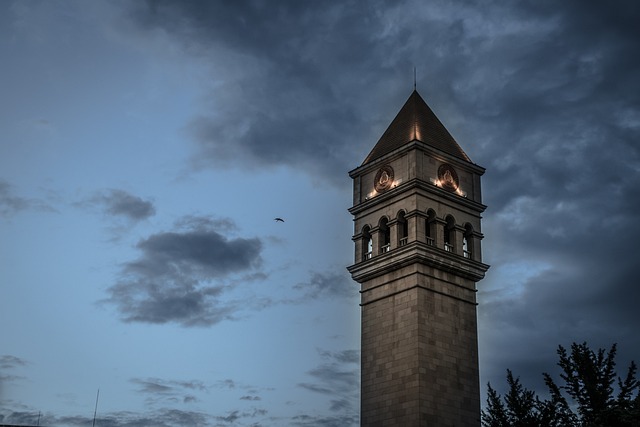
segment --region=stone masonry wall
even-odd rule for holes
[[[479,426],[480,402],[477,357],[476,305],[416,286],[374,301],[362,307],[362,381],[361,426],[454,426],[458,427]]]

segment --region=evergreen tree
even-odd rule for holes
[[[482,424],[486,427],[599,427],[621,426],[640,427],[640,393],[637,393],[640,383],[636,378],[637,367],[632,361],[624,379],[616,376],[615,365],[616,347],[615,343],[608,351],[601,349],[594,353],[585,343],[579,344],[573,343],[569,352],[561,346],[558,347],[561,385],[558,385],[548,373],[542,373],[545,383],[549,390],[549,399],[542,400],[532,391],[523,387],[518,378],[514,378],[511,371],[507,369],[507,382],[510,389],[503,398],[489,384],[486,409],[482,411]],[[565,394],[570,398],[571,403],[566,399]]]

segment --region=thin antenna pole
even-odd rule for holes
[[[37,422],[37,426],[39,426],[40,417],[41,415],[41,411],[39,411],[38,416]]]
[[[414,65],[414,91],[417,90],[417,85],[416,72],[416,68]]]
[[[94,413],[93,422],[92,426],[95,427],[96,418],[98,402],[99,394],[99,387],[98,389],[96,399],[95,408]]]

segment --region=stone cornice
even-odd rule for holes
[[[460,277],[476,282],[482,279],[490,266],[435,247],[419,241],[415,241],[403,246],[353,265],[347,268],[355,281],[362,283],[412,264],[419,263],[433,267],[446,272],[450,272]]]

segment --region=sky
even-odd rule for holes
[[[350,170],[360,165],[413,90],[415,66],[417,90],[474,162],[486,168],[483,178],[483,261],[492,266],[478,286],[478,318],[481,386],[504,390],[507,367],[529,388],[543,392],[542,371],[556,375],[557,346],[586,341],[595,350],[617,343],[620,374],[640,353],[638,260],[640,190],[640,4],[634,1],[343,1],[8,1],[0,2],[0,418],[2,423],[81,427],[92,424],[98,391],[96,426],[358,426],[359,396],[359,294],[345,267],[353,263]]]

